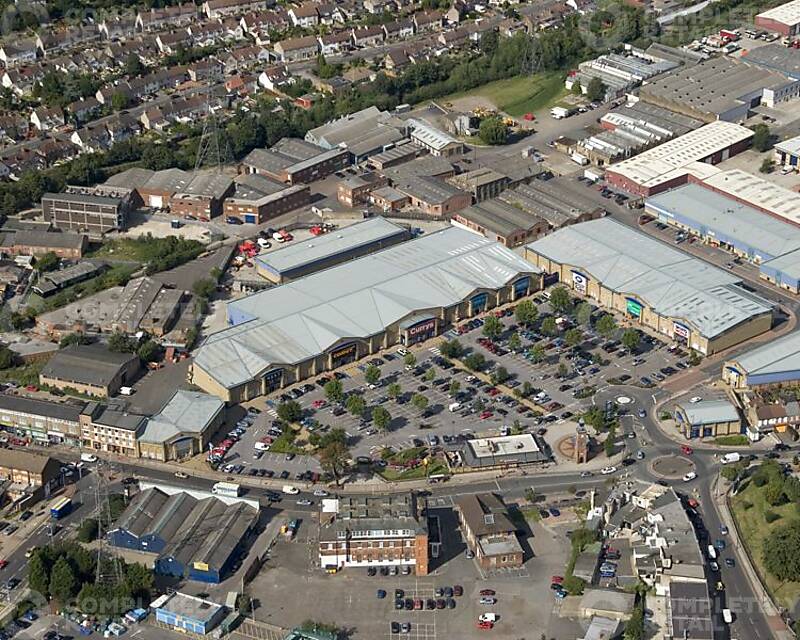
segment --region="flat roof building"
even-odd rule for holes
[[[785,36],[793,36],[800,33],[800,0],[793,0],[758,14],[755,18],[755,26],[779,33]]]
[[[486,468],[515,466],[534,463],[547,462],[551,457],[550,451],[546,443],[530,433],[520,435],[483,438],[478,438],[466,441],[462,446],[454,447],[454,451],[459,457],[459,461],[470,467],[482,467]]]
[[[674,581],[670,583],[667,605],[667,617],[668,637],[677,640],[688,638],[695,640],[715,640],[715,615],[712,610],[708,589],[708,585],[705,581],[699,582],[690,582]]]
[[[410,232],[406,229],[398,226],[381,217],[376,217],[315,237],[303,242],[297,242],[256,258],[256,270],[259,275],[277,284],[282,284],[410,239]]]
[[[636,156],[610,166],[606,171],[606,179],[609,184],[635,194],[645,196],[653,195],[685,183],[690,174],[702,178],[717,172],[712,166],[748,148],[754,135],[752,130],[730,122],[717,121],[645,151]]]
[[[504,247],[462,229],[448,228],[359,258],[227,304],[229,328],[210,335],[196,351],[191,370],[192,383],[230,402],[237,402],[267,393],[297,380],[337,368],[396,343],[411,344],[438,335],[452,323],[490,308],[525,296],[540,288],[539,269]]]
[[[714,57],[695,65],[682,68],[643,85],[639,91],[640,99],[707,122],[721,121],[740,122],[747,118],[752,108],[761,104],[772,107],[791,98],[796,98],[800,89],[799,82],[780,73],[746,63],[747,57],[737,60],[726,57]]]
[[[124,196],[103,195],[99,193],[82,193],[68,192],[66,193],[45,193],[41,200],[43,219],[51,223],[55,228],[67,231],[85,233],[94,238],[100,238],[107,232],[126,229],[127,217],[131,204],[130,192]]]
[[[150,607],[154,612],[156,621],[181,633],[190,633],[194,635],[206,635],[222,621],[226,611],[223,606],[208,600],[182,593],[176,591],[162,596],[152,603]]]
[[[754,174],[738,169],[732,169],[724,171],[714,171],[703,179],[703,186],[723,194],[779,219],[800,226],[800,194]]]
[[[738,434],[742,433],[742,422],[738,410],[729,400],[704,400],[696,403],[686,402],[679,403],[675,406],[674,415],[678,428],[687,439],[696,438],[715,437]]]
[[[319,542],[319,559],[321,568],[336,568],[372,566],[401,565],[414,567],[416,576],[429,575],[429,545],[427,516],[423,504],[419,503],[416,494],[411,492],[397,495],[361,495],[343,496],[321,500]]]
[[[754,388],[765,388],[783,386],[792,386],[800,383],[800,332],[793,332],[725,361],[722,368],[722,379],[732,387],[737,389]]]
[[[561,282],[573,289],[624,315],[629,322],[642,324],[704,354],[711,354],[770,330],[773,317],[773,304],[741,287],[737,276],[689,255],[610,218],[603,218],[563,228],[526,246],[526,257],[547,273],[556,274]]]

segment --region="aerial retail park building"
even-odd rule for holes
[[[459,320],[476,315],[490,308],[519,299],[541,288],[541,270],[506,248],[463,229],[450,228],[376,252],[227,304],[228,328],[209,336],[197,350],[189,375],[192,383],[230,403],[246,401],[297,381],[337,368],[396,344],[410,345],[434,337]]]
[[[604,307],[618,311],[632,324],[644,325],[707,356],[770,330],[773,318],[773,304],[743,289],[737,276],[684,253],[610,218],[602,218],[561,229],[526,246],[526,257],[548,274],[557,274],[561,282],[580,293],[596,300]]]

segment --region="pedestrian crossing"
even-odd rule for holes
[[[441,355],[441,352],[439,348],[434,346],[435,347],[430,347],[429,350],[432,353],[437,356]]]

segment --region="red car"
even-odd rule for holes
[[[488,394],[491,396],[496,396],[500,394],[502,392],[501,391],[494,387],[493,387],[488,390]]]
[[[693,453],[693,449],[687,445],[682,445],[681,448],[681,452],[685,455],[690,455]]]
[[[316,409],[319,408],[323,407],[326,405],[326,401],[321,399],[317,399],[319,400],[315,400],[312,404],[312,407]]]
[[[698,508],[700,504],[696,499],[692,498],[691,498],[687,500],[687,502],[688,506],[692,508]]]
[[[561,576],[555,575],[551,577],[551,582],[557,584],[562,584],[564,580],[565,579]]]
[[[479,592],[479,595],[484,596],[492,596],[497,595],[495,591],[491,589],[484,589]]]
[[[0,561],[0,569],[2,569],[8,566],[9,562],[7,560],[3,559],[1,560]]]
[[[35,385],[27,385],[25,388],[26,390],[30,392],[34,392],[38,391],[38,387]]]
[[[492,417],[493,413],[491,411],[485,410],[487,411],[483,411],[480,415],[480,419],[487,419],[491,417]]]
[[[477,626],[479,629],[486,630],[491,630],[494,626],[493,622],[489,621],[481,621],[483,622],[478,622]]]

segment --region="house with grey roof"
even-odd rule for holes
[[[676,405],[674,411],[674,417],[681,432],[686,438],[711,437],[738,434],[742,433],[742,421],[737,408],[733,403],[726,399],[706,400],[693,403],[689,401],[682,402]]]
[[[102,344],[97,343],[86,345],[71,345],[55,353],[42,370],[39,377],[40,384],[60,389],[71,389],[89,395],[101,397],[109,397],[117,394],[121,386],[125,386],[131,382],[139,372],[141,364],[138,355],[130,353],[118,353],[110,351]]]

